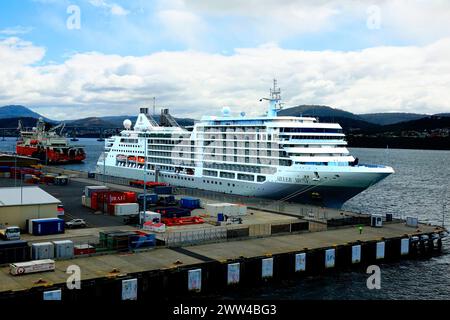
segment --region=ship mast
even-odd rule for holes
[[[273,81],[273,88],[270,89],[270,98],[264,98],[260,99],[260,101],[264,100],[268,100],[269,102],[269,106],[267,114],[268,117],[276,117],[279,110],[281,110],[281,102],[280,104],[281,98],[281,90],[277,85],[277,81],[275,78]]]

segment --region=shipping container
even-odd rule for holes
[[[170,186],[155,186],[154,189],[154,193],[158,194],[172,194],[173,192],[173,188]]]
[[[53,243],[49,242],[44,242],[40,243],[33,243],[31,246],[32,259],[35,260],[50,259],[54,258],[54,247]]]
[[[155,232],[165,232],[166,230],[166,225],[163,223],[157,222],[159,223],[157,223],[149,221],[143,224],[143,229],[148,231]]]
[[[136,234],[135,235],[131,235],[128,237],[129,241],[129,248],[132,249],[150,247],[157,245],[156,244],[155,234]]]
[[[74,246],[73,241],[69,240],[61,240],[59,241],[53,241],[55,251],[54,256],[55,254],[55,258],[62,259],[68,259],[73,258],[74,254]]]
[[[104,190],[109,190],[109,188],[105,186],[101,186],[95,185],[97,186],[86,186],[84,191],[84,195],[89,198],[91,197],[92,193],[97,191]]]
[[[118,204],[114,204],[114,215],[118,216],[133,215],[138,214],[139,210],[139,205],[136,203],[116,203]]]
[[[193,209],[201,208],[200,207],[200,199],[191,197],[182,197],[180,201],[180,206],[184,208]]]
[[[161,213],[162,218],[171,218],[186,217],[191,215],[191,211],[188,209],[184,208],[168,207],[170,208],[156,209],[155,212]]]
[[[39,272],[54,271],[55,269],[55,263],[53,260],[49,259],[44,259],[42,260],[32,261],[17,263],[10,264],[10,273],[13,275],[19,275]]]
[[[176,204],[176,201],[174,195],[159,195],[158,200],[158,204],[162,206],[167,206]]]
[[[15,262],[19,262],[26,261],[30,259],[30,248],[27,241],[21,240],[11,240],[7,241],[0,241],[0,264]]]
[[[145,195],[146,201],[147,203],[151,203],[156,204],[158,200],[158,195],[156,194],[147,194]],[[144,198],[144,194],[140,194],[137,196],[137,200],[141,203],[141,202],[143,203]]]
[[[65,224],[63,219],[55,218],[50,218],[46,219],[36,219],[31,220],[32,230],[32,234],[36,236],[59,234],[64,233],[64,228]]]
[[[157,212],[147,211],[144,214],[144,222],[160,222],[161,220],[161,214]]]
[[[74,245],[74,255],[81,255],[92,254],[96,252],[96,250],[94,246],[86,244],[82,244],[80,245]]]
[[[247,207],[243,205],[228,203],[209,203],[205,205],[205,208],[207,212],[210,216],[217,217],[220,212],[224,215],[229,216],[237,216],[246,215],[247,213]]]
[[[10,168],[9,166],[0,166],[0,172],[3,172],[1,173],[5,172],[9,172]]]

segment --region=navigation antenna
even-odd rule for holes
[[[260,101],[264,100],[268,100],[269,102],[269,108],[267,114],[267,116],[272,117],[276,117],[279,110],[281,110],[281,102],[280,104],[281,96],[281,90],[277,85],[277,81],[275,78],[273,81],[273,88],[270,89],[270,98],[264,98],[260,99]]]

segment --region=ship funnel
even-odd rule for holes
[[[148,108],[144,107],[140,108],[140,113],[145,114],[147,115],[148,113]]]

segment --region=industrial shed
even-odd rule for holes
[[[26,222],[28,219],[49,218],[57,217],[57,206],[62,202],[40,188],[36,186],[27,186],[25,187],[14,187],[0,188],[0,226],[18,226],[22,229],[26,229]]]

